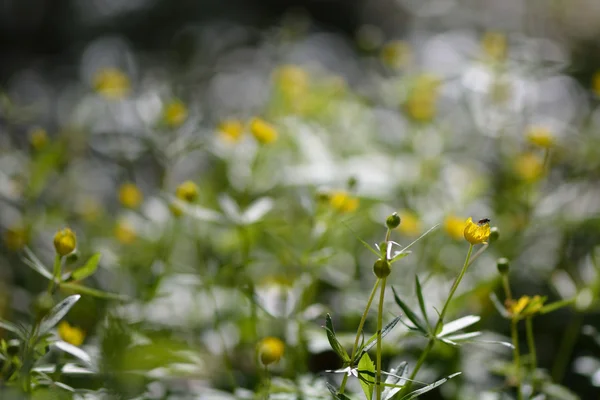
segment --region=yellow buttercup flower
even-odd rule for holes
[[[401,223],[397,229],[402,233],[407,236],[412,236],[410,237],[418,236],[421,232],[422,228],[420,219],[414,212],[407,210],[399,211],[399,215],[401,219]]]
[[[461,218],[454,215],[448,215],[444,221],[444,229],[449,236],[456,240],[461,240],[464,236],[465,220]]]
[[[531,182],[535,181],[540,178],[543,174],[544,170],[543,161],[539,157],[532,153],[523,153],[516,158],[514,162],[514,170],[518,177],[523,180],[527,182]]]
[[[491,61],[497,62],[502,61],[506,58],[507,50],[507,42],[506,37],[504,34],[497,32],[488,32],[484,34],[481,43],[482,49],[485,57]]]
[[[507,310],[512,316],[517,318],[522,317],[528,317],[533,315],[540,311],[544,304],[546,298],[536,295],[532,298],[525,295],[518,299],[513,301],[507,302]]]
[[[269,337],[262,339],[258,346],[259,357],[261,361],[264,365],[268,365],[276,362],[280,360],[283,355],[285,346],[283,342],[279,338],[273,337]]]
[[[463,231],[464,237],[467,241],[473,245],[482,243],[486,243],[490,235],[490,227],[488,219],[483,219],[476,223],[475,224],[470,216],[465,222],[465,226]]]
[[[239,141],[243,135],[244,129],[242,122],[236,119],[230,119],[224,121],[219,124],[218,128],[219,136],[224,140],[231,143]]]
[[[21,225],[14,225],[16,226],[9,227],[4,233],[3,237],[4,243],[8,250],[15,251],[21,250],[27,244],[28,240],[29,233],[25,226]]]
[[[104,68],[97,72],[93,79],[93,86],[98,93],[109,99],[113,100],[122,98],[129,94],[130,90],[130,82],[128,76],[117,68]]]
[[[278,133],[276,129],[270,124],[263,120],[259,118],[253,118],[250,122],[250,131],[257,141],[263,144],[268,144],[276,141],[278,137]]]
[[[46,130],[42,128],[36,128],[29,133],[29,140],[31,145],[35,150],[39,150],[46,146],[48,142],[48,136]]]
[[[349,213],[353,212],[358,208],[359,204],[359,199],[351,195],[347,192],[343,191],[336,191],[331,193],[329,197],[329,203],[336,211],[344,213]]]
[[[131,183],[126,183],[120,186],[119,193],[119,200],[122,205],[128,208],[134,209],[138,207],[142,203],[143,199],[143,195],[139,188],[135,184]]]
[[[66,321],[62,321],[57,328],[59,336],[63,341],[75,346],[80,346],[83,342],[85,338],[85,332],[79,328],[72,326]]]
[[[550,130],[545,127],[541,126],[532,126],[527,130],[526,135],[527,140],[533,145],[538,146],[544,148],[552,148],[555,144],[555,139]]]
[[[61,256],[65,256],[71,253],[75,250],[77,242],[75,233],[69,228],[64,228],[64,229],[57,231],[54,237],[53,243],[57,254]]]
[[[163,118],[166,123],[171,127],[177,127],[184,123],[188,116],[188,112],[187,108],[184,103],[179,100],[174,100],[169,103],[165,106],[163,113]]]
[[[114,234],[118,241],[124,244],[131,244],[136,240],[137,236],[135,229],[131,225],[125,221],[118,221],[115,227]]]
[[[192,181],[185,181],[177,187],[176,192],[176,197],[183,201],[192,202],[198,197],[199,187]]]
[[[411,51],[410,46],[406,42],[399,40],[395,40],[387,43],[382,48],[380,57],[383,64],[390,68],[398,69],[404,66],[409,62],[411,55]]]
[[[418,122],[429,122],[434,118],[437,111],[437,101],[439,94],[439,88],[440,82],[438,78],[429,74],[423,74],[418,76],[409,92],[404,106],[407,113],[412,119]]]

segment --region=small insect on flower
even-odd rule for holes
[[[473,222],[472,218],[470,218],[465,222],[465,226],[463,234],[465,239],[471,244],[473,245],[487,242],[490,235],[490,226],[489,224],[490,220],[486,218],[480,220],[476,223]]]
[[[490,220],[491,219],[485,218],[480,220],[479,219],[478,223],[480,226],[485,224],[489,224]]]

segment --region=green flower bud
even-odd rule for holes
[[[400,224],[401,223],[401,219],[399,215],[395,212],[393,214],[389,216],[386,220],[386,225],[388,229],[393,229],[397,228]]]
[[[499,258],[497,261],[497,268],[499,273],[503,275],[509,274],[508,273],[510,268],[510,264],[508,259],[503,257],[504,258]]]
[[[76,236],[74,232],[69,228],[65,228],[56,232],[53,243],[57,254],[61,256],[65,256],[69,254],[75,250],[76,246]]]
[[[373,270],[374,274],[379,278],[386,278],[391,272],[391,268],[390,264],[387,260],[383,259],[379,259],[374,263]]]
[[[492,243],[498,240],[499,238],[499,229],[495,226],[490,228],[490,233],[489,240],[488,238],[489,243]]]

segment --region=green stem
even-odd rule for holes
[[[53,279],[49,282],[48,291],[49,294],[52,294],[54,288],[54,284],[60,282],[61,278],[61,271],[62,257],[58,253],[55,257],[55,259],[53,269]]]
[[[569,361],[569,358],[571,354],[579,336],[579,332],[583,321],[583,315],[581,314],[575,316],[574,321],[568,325],[560,344],[552,370],[552,378],[555,383],[560,383],[562,380]]]
[[[382,331],[383,309],[384,297],[385,293],[386,281],[387,278],[382,278],[381,283],[379,303],[378,311],[377,328],[377,334],[376,367],[376,386],[377,400],[381,400],[382,391],[381,382],[381,369],[382,347]]]
[[[421,354],[405,386],[400,393],[400,397],[407,394],[418,372],[432,348],[436,340],[436,335],[443,324],[443,320],[449,305],[460,283],[463,278],[470,263],[470,259],[473,251],[474,245],[470,244],[463,266],[460,273],[454,282],[452,287],[440,314],[434,330],[431,334],[428,344]]]
[[[526,331],[529,350],[530,358],[530,370],[532,374],[534,373],[537,368],[537,360],[535,344],[534,335],[533,330],[532,317],[528,317],[526,320]]]
[[[502,275],[502,281],[505,293],[506,298],[510,301],[512,301],[512,293],[510,288],[508,276],[506,275]]]
[[[373,300],[377,289],[380,283],[380,279],[377,279],[374,285],[366,306],[358,326],[356,337],[350,357],[352,361],[354,361],[355,353],[358,347],[358,345],[368,313]],[[344,393],[345,387],[348,379],[348,375],[344,375],[342,382],[340,386],[339,393]]]
[[[517,328],[518,320],[513,318],[511,322],[511,332],[513,348],[513,353],[515,374],[517,395],[517,400],[523,400],[522,389],[521,391],[520,360],[519,341]]]

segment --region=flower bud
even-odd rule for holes
[[[393,214],[389,216],[386,220],[386,225],[388,229],[393,229],[397,228],[400,224],[401,223],[401,219],[399,215],[395,212]]]
[[[264,338],[259,344],[258,349],[261,362],[265,365],[268,365],[277,362],[282,356],[284,352],[284,344],[279,338],[271,337]]]
[[[386,260],[382,259],[378,259],[374,264],[373,267],[373,271],[376,277],[381,278],[379,279],[386,278],[391,272],[391,268],[390,263]]]
[[[495,226],[490,228],[490,235],[488,241],[490,243],[492,243],[498,240],[500,235],[499,234],[499,229]]]
[[[509,274],[508,273],[510,268],[510,264],[508,259],[503,257],[497,260],[497,268],[499,273],[503,275]]]
[[[189,202],[193,202],[198,196],[199,189],[197,185],[192,181],[188,180],[179,185],[176,190],[176,197],[184,201]]]
[[[75,234],[72,230],[68,228],[64,228],[56,233],[54,237],[54,246],[57,254],[61,256],[65,256],[71,253],[75,250],[76,246],[76,238]]]

